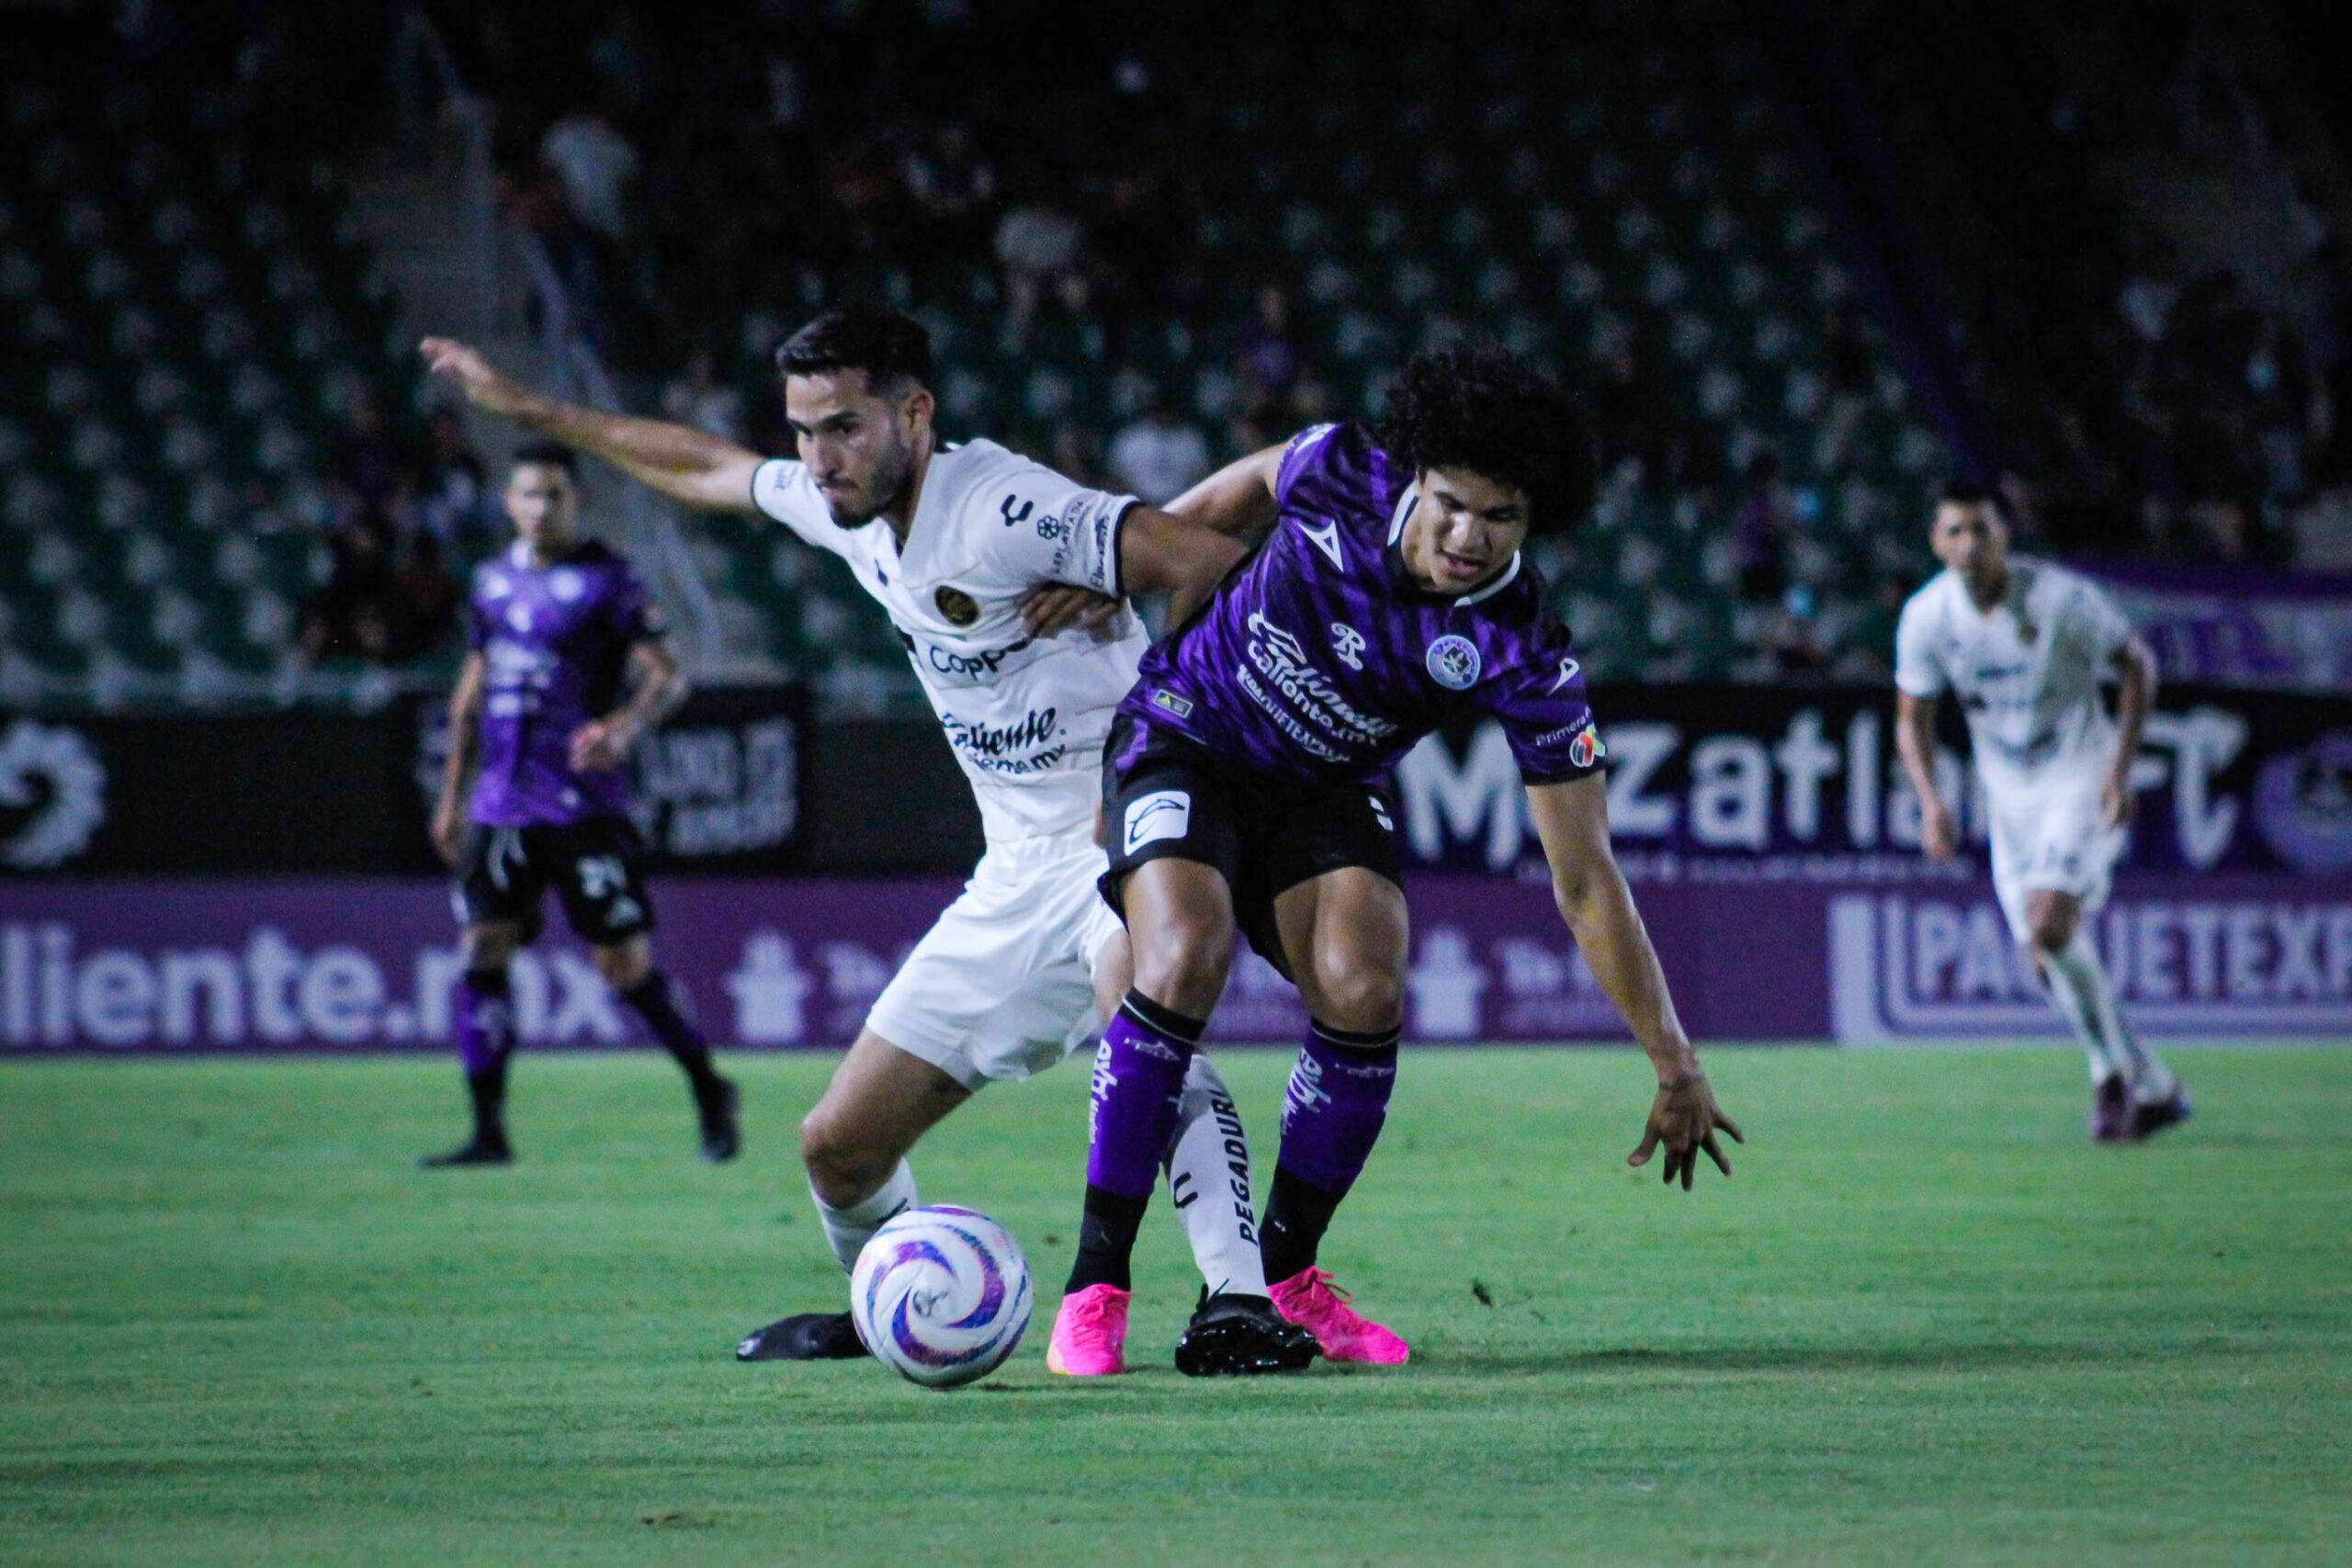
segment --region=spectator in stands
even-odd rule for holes
[[[1734,526],[1738,590],[1741,599],[1753,604],[1779,601],[1789,587],[1788,551],[1794,526],[1794,509],[1782,478],[1782,465],[1778,454],[1768,449],[1756,455],[1747,465],[1747,491],[1735,515]]]
[[[997,181],[994,169],[981,152],[970,126],[957,119],[940,128],[926,143],[916,146],[904,156],[901,172],[904,186],[922,223],[928,228],[930,246],[939,251],[973,249],[987,232],[987,219],[996,201]]]
[[[1236,368],[1245,386],[1259,398],[1286,400],[1300,375],[1300,356],[1295,339],[1284,291],[1279,285],[1268,281],[1258,288],[1252,314],[1238,329],[1235,335]]]
[[[1876,365],[1860,310],[1849,298],[1842,299],[1830,308],[1824,325],[1824,371],[1826,400],[1813,451],[1813,468],[1817,473],[1833,473],[1846,467],[1874,384]]]
[[[494,505],[488,494],[485,464],[466,438],[460,411],[445,404],[435,409],[429,418],[427,445],[423,461],[417,514],[420,530],[438,540],[468,541],[491,532],[496,522]]]
[[[427,531],[412,533],[402,544],[401,563],[392,581],[387,629],[390,656],[393,662],[406,662],[433,652],[451,642],[458,626],[465,589],[446,566],[441,540]]]
[[[1016,339],[1026,340],[1041,300],[1049,294],[1075,317],[1086,313],[1090,289],[1084,268],[1083,234],[1078,219],[1048,197],[1039,197],[1019,202],[1005,212],[994,235],[993,248],[1003,279],[1007,323]]]
[[[718,379],[714,355],[707,349],[697,349],[690,357],[684,372],[670,383],[662,394],[662,406],[667,418],[737,445],[744,441],[745,402],[741,390]]]
[[[407,479],[408,458],[388,431],[381,411],[372,394],[363,390],[352,400],[331,453],[334,478],[338,486],[363,508],[382,508],[391,505]]]
[[[310,596],[303,608],[300,637],[301,660],[310,667],[332,660],[387,664],[393,660],[400,611],[392,565],[392,526],[380,512],[365,513],[334,538],[335,563],[331,579]]]
[[[909,238],[900,232],[905,194],[898,166],[877,136],[847,137],[826,152],[820,163],[821,191],[831,239],[843,254],[860,257],[892,253],[895,260],[913,259],[906,243],[892,243]]]
[[[636,146],[616,126],[611,110],[600,105],[572,110],[556,120],[542,138],[538,152],[560,179],[571,210],[583,222],[609,240],[621,241],[628,236],[628,190],[641,164]]]
[[[1596,432],[1604,473],[1614,475],[1627,463],[1634,466],[1634,480],[1655,493],[1668,484],[1666,433],[1668,423],[1662,392],[1647,361],[1629,334],[1620,334],[1605,355],[1594,399]]]
[[[1097,430],[1080,419],[1067,418],[1057,422],[1049,451],[1049,466],[1080,485],[1091,488],[1110,488],[1109,477],[1103,470],[1102,442]]]
[[[1113,483],[1153,506],[1160,506],[1175,498],[1212,470],[1213,462],[1207,441],[1197,428],[1181,419],[1166,391],[1154,389],[1138,418],[1123,428],[1113,440],[1108,457]]]

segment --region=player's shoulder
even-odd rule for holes
[[[1947,569],[1937,572],[1907,597],[1899,615],[1904,623],[1921,624],[1939,620],[1948,615],[1953,606],[1953,596],[1960,587],[1957,574]]]
[[[2057,605],[2098,600],[2105,593],[2097,581],[2083,572],[2053,561],[2036,557],[2011,556],[2010,570],[2021,578],[2020,596],[2031,604]]]
[[[1278,500],[1286,510],[1329,515],[1360,515],[1385,525],[1390,498],[1387,494],[1389,466],[1372,432],[1358,421],[1346,421],[1308,426],[1294,434],[1283,449],[1275,486]]]

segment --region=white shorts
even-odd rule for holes
[[[969,1089],[989,1080],[1017,1081],[1055,1064],[1091,1040],[1099,1026],[1091,975],[1095,958],[1121,926],[1096,889],[1106,858],[1088,832],[989,846],[962,893],[922,938],[873,1006],[866,1026],[890,1043],[934,1066]]]
[[[1988,788],[1992,870],[1996,895],[2014,938],[2022,944],[2030,939],[2028,900],[2033,892],[2056,891],[2075,897],[2087,915],[2104,907],[2109,894],[2113,868],[2126,846],[2127,829],[2104,825],[2101,797],[2103,773],[2069,768],[1996,793]]]

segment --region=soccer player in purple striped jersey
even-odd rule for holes
[[[1633,1166],[1665,1149],[1664,1176],[1689,1188],[1701,1152],[1730,1172],[1716,1134],[1741,1135],[1717,1105],[1610,847],[1602,758],[1578,660],[1521,548],[1532,529],[1566,530],[1587,508],[1591,468],[1580,411],[1553,382],[1515,356],[1486,348],[1417,356],[1396,383],[1379,437],[1356,423],[1319,426],[1225,469],[1170,509],[1273,527],[1259,550],[1144,659],[1106,744],[1103,783],[1109,866],[1100,885],[1130,934],[1136,983],[1097,1051],[1084,1213],[1077,1257],[1049,1347],[1049,1367],[1081,1374],[1097,1363],[1091,1326],[1128,1290],[1128,1259],[1186,1068],[1226,981],[1236,930],[1296,984],[1313,1019],[1286,1094],[1279,1156],[1261,1238],[1274,1303],[1333,1359],[1396,1364],[1409,1356],[1402,1337],[1355,1312],[1317,1259],[1320,1238],[1374,1148],[1396,1076],[1408,946],[1387,784],[1396,759],[1453,716],[1484,714],[1501,722],[1521,768],[1563,919],[1656,1069],[1657,1087]]]

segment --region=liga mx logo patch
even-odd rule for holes
[[[1466,638],[1454,634],[1439,637],[1428,646],[1424,664],[1430,676],[1442,685],[1455,691],[1466,690],[1476,682],[1482,671],[1482,658],[1476,646]]]
[[[941,615],[951,624],[960,627],[968,626],[976,623],[979,617],[979,610],[976,602],[970,595],[953,586],[942,586],[934,594],[934,603]]]

